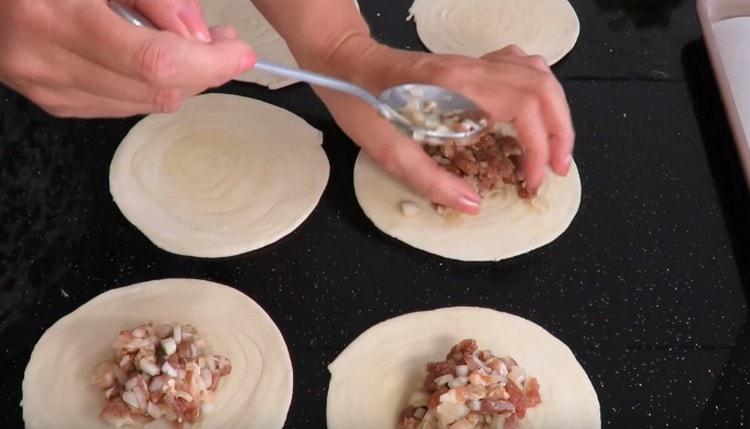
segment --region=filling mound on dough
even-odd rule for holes
[[[523,154],[523,150],[516,138],[498,133],[489,132],[484,134],[473,143],[464,145],[453,143],[449,143],[442,145],[424,145],[424,150],[445,169],[462,177],[474,186],[480,194],[485,195],[505,184],[515,185],[519,196],[523,198],[531,198],[535,196],[535,192],[527,190],[520,169],[520,162]]]
[[[465,339],[451,349],[445,361],[428,363],[422,387],[409,398],[409,406],[402,411],[398,423],[398,429],[514,429],[518,427],[519,421],[525,417],[527,410],[541,403],[539,384],[536,378],[527,378],[524,371],[512,357],[496,357],[490,351],[479,350],[476,341],[472,339]]]
[[[176,428],[197,424],[205,412],[210,412],[212,399],[219,385],[220,378],[232,372],[230,362],[225,357],[212,354],[208,346],[194,327],[190,325],[155,325],[150,323],[130,330],[121,331],[113,346],[115,352],[112,358],[99,365],[93,377],[94,383],[103,390],[105,401],[100,417],[115,427],[139,426],[157,419],[166,419]]]

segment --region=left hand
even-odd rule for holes
[[[523,172],[527,187],[535,191],[544,182],[548,164],[556,174],[566,175],[571,163],[574,134],[568,105],[562,87],[541,57],[527,55],[517,47],[510,46],[477,59],[459,56],[429,54],[392,49],[376,43],[368,37],[353,37],[341,45],[322,69],[329,73],[347,78],[377,94],[388,87],[407,82],[434,83],[457,91],[473,99],[497,121],[514,123],[521,144],[524,148]],[[317,88],[319,94],[343,130],[390,173],[399,178],[434,202],[468,213],[478,213],[480,197],[465,181],[439,167],[422,149],[421,145],[401,134],[365,104],[348,96],[328,90]]]

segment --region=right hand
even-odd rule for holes
[[[0,0],[0,80],[30,99],[52,115],[63,117],[121,117],[146,113],[175,111],[187,97],[224,83],[254,66],[255,57],[251,47],[239,40],[232,29],[224,27],[208,30],[202,16],[198,0],[128,0],[131,6],[152,20],[162,31],[135,27],[111,11],[104,0]]]

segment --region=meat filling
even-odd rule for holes
[[[422,387],[411,396],[408,407],[403,410],[398,421],[398,429],[516,429],[520,422],[526,415],[527,410],[541,403],[539,384],[536,378],[527,378],[524,371],[512,357],[497,357],[487,350],[479,350],[475,340],[469,339],[462,341],[451,349],[445,361],[428,363]]]
[[[523,198],[533,198],[536,194],[527,190],[520,169],[520,163],[523,153],[522,147],[514,137],[501,135],[497,133],[485,133],[474,144],[462,145],[451,143],[440,145],[424,145],[425,151],[447,170],[464,178],[468,181],[483,195],[505,184],[515,185],[519,196]]]
[[[147,324],[130,330],[122,331],[113,345],[114,356],[98,366],[92,380],[102,391],[105,402],[100,417],[115,427],[139,426],[161,418],[165,419],[178,429],[198,423],[204,412],[208,409],[222,377],[231,373],[231,364],[225,357],[211,354],[207,345],[195,328],[189,325],[159,325]]]

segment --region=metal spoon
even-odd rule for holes
[[[340,91],[358,97],[372,106],[383,117],[416,140],[436,144],[451,142],[467,142],[486,129],[488,123],[486,114],[471,100],[458,93],[439,86],[419,84],[407,84],[395,86],[385,90],[377,98],[364,89],[352,83],[314,72],[258,60],[255,64],[254,69]],[[416,106],[420,109],[424,106],[429,106],[431,111],[419,113],[440,118],[458,118],[463,126],[461,130],[455,130],[450,127],[441,126],[427,127],[408,118],[402,113]],[[117,0],[109,0],[108,4],[112,10],[132,24],[138,26],[156,29],[155,25],[147,18]]]

